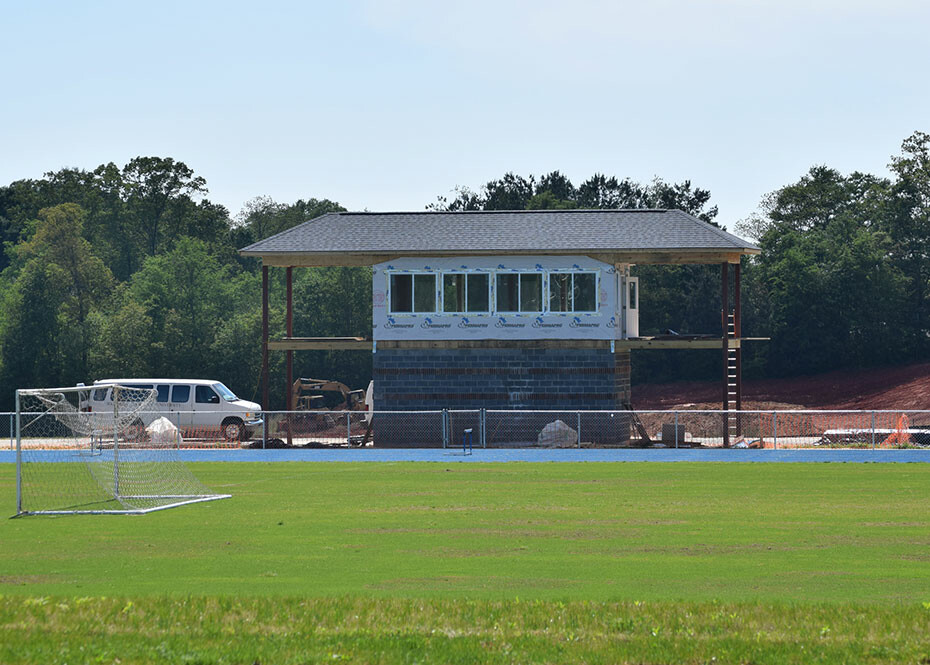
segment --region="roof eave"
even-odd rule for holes
[[[750,246],[725,248],[599,249],[576,248],[561,250],[548,250],[530,249],[456,250],[428,249],[364,252],[330,251],[326,252],[256,251],[245,248],[239,251],[241,256],[260,258],[265,266],[290,267],[371,266],[386,261],[412,257],[498,256],[503,255],[544,255],[559,256],[582,255],[613,264],[697,264],[738,263],[741,256],[761,254],[760,248]]]

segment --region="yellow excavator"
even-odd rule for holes
[[[365,398],[366,390],[351,390],[344,384],[338,381],[309,378],[299,378],[292,384],[292,408],[297,411],[358,411],[366,409]]]
[[[308,378],[298,378],[291,386],[291,402],[294,413],[283,416],[277,424],[276,431],[279,435],[297,436],[319,435],[328,436],[327,432],[332,430],[333,436],[342,437],[346,431],[346,417],[335,412],[358,411],[367,411],[366,390],[351,390],[343,383],[335,380]],[[358,419],[353,418],[353,422],[370,422],[370,416],[367,415]],[[369,436],[366,430],[365,439]]]

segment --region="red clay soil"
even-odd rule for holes
[[[905,366],[851,371],[837,371],[819,375],[763,380],[743,381],[743,409],[791,408],[888,410],[901,409],[930,409],[930,362]],[[633,404],[636,409],[708,408],[719,409],[722,405],[721,386],[719,382],[677,382],[666,384],[649,384],[635,385],[632,390]]]

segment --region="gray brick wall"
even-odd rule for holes
[[[450,349],[410,348],[378,349],[373,358],[374,382],[374,406],[377,410],[479,409],[567,409],[594,410],[615,409],[629,399],[630,352],[614,353],[607,348],[536,348],[529,346],[522,348],[454,348]]]

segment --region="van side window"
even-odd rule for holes
[[[167,403],[169,400],[169,386],[164,384],[156,386],[157,390],[157,395],[156,399],[157,403]]]
[[[103,401],[106,399],[109,388],[96,388],[93,393],[93,397],[94,401]]]
[[[210,386],[197,385],[195,389],[195,400],[197,403],[216,404],[220,403],[220,398]]]
[[[172,387],[171,401],[175,403],[187,403],[190,398],[190,385],[176,385]]]

